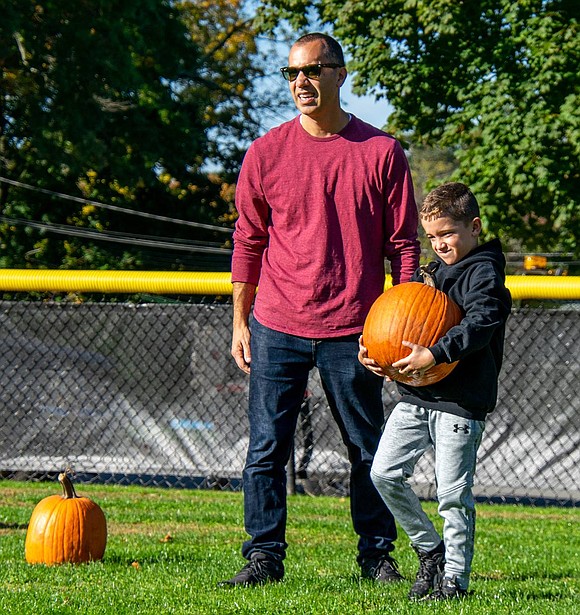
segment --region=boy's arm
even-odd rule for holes
[[[456,361],[488,345],[496,329],[504,325],[511,311],[511,296],[504,283],[503,277],[498,274],[494,267],[486,263],[479,268],[476,275],[471,275],[463,282],[465,288],[460,289],[463,293],[461,306],[465,314],[459,325],[453,327],[435,344],[429,349],[437,363]]]

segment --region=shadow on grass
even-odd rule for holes
[[[500,579],[480,575],[473,585],[476,593],[485,594],[485,593],[500,594],[502,598],[511,601],[515,604],[524,601],[536,600],[559,601],[573,598],[577,594],[578,588],[573,586],[578,584],[577,577],[571,572],[570,574],[556,574],[540,575],[524,574],[506,575]]]
[[[8,523],[0,522],[0,529],[12,529],[23,530],[28,528],[28,523]]]
[[[479,581],[498,582],[519,582],[523,583],[530,582],[536,583],[547,582],[557,582],[574,581],[578,582],[578,571],[570,568],[569,570],[553,571],[538,573],[527,572],[504,574],[480,574],[474,575],[474,579]]]
[[[504,597],[516,604],[524,600],[528,601],[533,600],[538,600],[559,601],[572,598],[573,594],[569,588],[567,589],[561,586],[554,586],[543,588],[539,587],[515,588],[507,588],[501,593]]]
[[[178,564],[187,563],[191,564],[201,561],[200,557],[193,552],[175,551],[168,550],[156,553],[136,551],[134,557],[125,553],[106,552],[103,561],[108,564],[116,564],[126,566],[130,566],[136,563],[142,565],[169,564]]]

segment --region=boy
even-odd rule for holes
[[[410,372],[423,373],[438,363],[460,361],[455,369],[444,379],[432,385],[417,387],[397,383],[401,398],[388,419],[371,470],[371,478],[385,502],[409,537],[419,559],[419,569],[409,595],[409,599],[438,600],[460,598],[467,594],[474,545],[475,511],[472,489],[477,450],[483,433],[486,415],[494,409],[497,399],[498,377],[502,362],[505,327],[511,308],[511,296],[505,286],[505,260],[498,239],[478,246],[478,238],[482,230],[478,204],[470,190],[462,183],[446,183],[428,194],[419,212],[421,223],[439,260],[414,272],[413,281],[421,281],[422,276],[429,275],[434,279],[435,285],[458,304],[463,314],[462,321],[430,348],[403,342],[412,352],[392,365],[402,374]],[[435,472],[439,513],[444,520],[442,540],[407,481],[419,459],[431,445],[435,452]],[[370,359],[361,338],[359,360],[376,375],[385,376],[378,364]]]

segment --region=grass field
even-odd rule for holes
[[[285,582],[256,588],[218,589],[215,583],[234,574],[243,564],[239,548],[245,537],[242,527],[242,497],[240,493],[127,487],[77,485],[77,492],[96,500],[107,515],[109,538],[103,562],[53,567],[27,565],[23,557],[27,522],[36,503],[45,496],[61,492],[58,484],[0,481],[0,612],[33,615],[61,613],[82,614],[139,614],[143,613],[236,614],[348,615],[445,613],[514,614],[580,613],[580,511],[572,508],[542,508],[479,505],[472,592],[465,601],[449,603],[409,603],[406,596],[416,569],[416,557],[401,531],[395,554],[408,583],[386,586],[361,579],[355,559],[355,538],[350,525],[348,501],[339,498],[294,496],[289,499],[288,553]],[[440,527],[435,505],[429,502],[425,508]]]

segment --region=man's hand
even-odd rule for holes
[[[251,359],[249,317],[256,289],[256,286],[248,283],[233,282],[233,321],[231,353],[238,367],[243,371],[248,374],[250,373],[250,367]]]
[[[248,374],[250,373],[251,354],[250,347],[250,331],[247,325],[235,326],[233,330],[231,352],[231,353],[238,367],[243,371]]]

